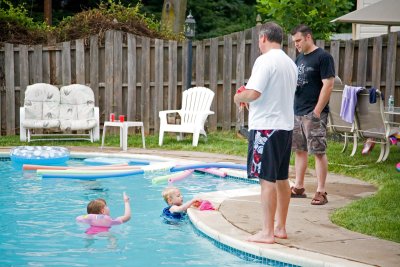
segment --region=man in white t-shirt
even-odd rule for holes
[[[247,167],[249,177],[259,178],[261,186],[261,203],[263,219],[262,230],[247,240],[253,242],[274,243],[276,238],[287,238],[286,221],[290,199],[290,189],[288,177],[292,138],[292,132],[294,125],[294,117],[293,104],[297,81],[297,68],[292,59],[287,56],[281,48],[283,33],[282,28],[277,24],[270,22],[261,26],[259,34],[259,47],[262,55],[258,57],[254,64],[250,78],[244,90],[235,95],[234,100],[237,105],[244,104],[249,106],[249,139]],[[276,223],[274,228],[275,213],[276,215]]]

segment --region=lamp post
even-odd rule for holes
[[[190,11],[185,21],[184,28],[184,34],[188,41],[187,43],[188,47],[187,63],[186,74],[186,89],[187,89],[191,88],[192,68],[192,40],[195,36],[195,31],[196,23]]]

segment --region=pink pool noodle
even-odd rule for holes
[[[196,169],[196,170],[207,173],[222,177],[226,177],[227,173],[223,171],[217,170],[219,169],[209,168],[203,168],[201,169]]]
[[[187,177],[191,174],[192,174],[194,170],[186,170],[184,171],[178,175],[170,178],[168,180],[169,183],[172,183],[176,181],[182,180]]]

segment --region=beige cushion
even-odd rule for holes
[[[78,130],[91,129],[96,126],[96,121],[94,115],[94,96],[93,92],[91,88],[87,86],[79,84],[71,84],[73,85],[63,86],[60,90],[60,127],[62,131],[69,130]]]
[[[76,84],[64,86],[60,89],[60,120],[89,120],[94,119],[94,96],[93,92],[91,88],[84,85]]]
[[[25,92],[25,98],[24,102],[25,112],[25,118],[33,120],[51,120],[58,119],[59,115],[60,92],[59,92],[58,88],[52,85],[43,83],[39,83],[28,86]]]

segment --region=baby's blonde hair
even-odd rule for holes
[[[166,203],[169,204],[168,201],[171,197],[171,196],[175,191],[180,190],[176,187],[170,186],[171,187],[167,187],[163,190],[162,195]]]

